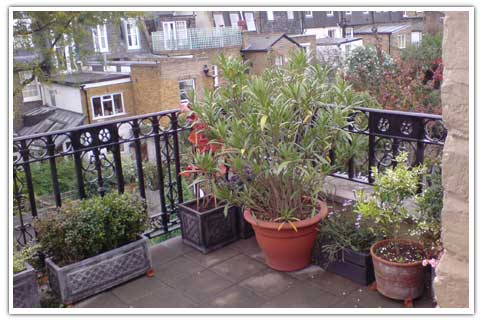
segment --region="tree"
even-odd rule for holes
[[[14,95],[19,94],[24,86],[35,80],[44,81],[51,75],[56,73],[59,70],[58,61],[62,61],[63,56],[59,55],[55,48],[65,48],[67,45],[75,49],[71,56],[75,58],[72,64],[75,65],[76,59],[80,59],[87,53],[81,46],[86,36],[90,36],[90,28],[107,21],[117,23],[124,17],[135,16],[135,12],[101,11],[96,12],[90,11],[16,11],[13,13],[14,23],[13,29],[14,45],[14,52],[26,51],[35,58],[27,60],[14,60],[13,70],[15,74],[21,71],[27,71],[32,74],[29,78],[18,81],[14,90]]]

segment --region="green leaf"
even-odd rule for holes
[[[260,121],[260,126],[262,131],[264,130],[268,117],[267,115],[263,115]]]

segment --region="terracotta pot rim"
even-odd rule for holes
[[[304,228],[320,222],[324,218],[328,215],[328,208],[325,202],[320,201],[321,207],[318,213],[314,216],[307,219],[292,222],[297,229]],[[277,222],[273,222],[257,219],[253,217],[249,209],[244,209],[244,215],[245,219],[251,224],[262,228],[278,230],[281,223]],[[282,227],[280,231],[285,230],[294,230],[292,226],[289,223],[285,223]]]
[[[370,249],[370,253],[373,259],[380,261],[385,264],[392,266],[403,267],[417,267],[422,264],[422,260],[416,262],[410,263],[404,263],[392,262],[384,259],[376,255],[374,251],[377,247],[385,243],[390,242],[403,242],[414,243],[423,249],[423,245],[419,242],[415,240],[407,239],[385,239],[376,242],[372,245]]]

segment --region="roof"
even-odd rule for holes
[[[289,37],[284,33],[264,33],[247,36],[245,46],[241,51],[244,52],[265,52],[270,50],[272,46],[282,38],[285,38],[300,47],[300,44],[293,39]]]
[[[358,41],[363,39],[359,38],[332,38],[326,37],[328,38],[320,38],[316,39],[316,42],[317,46],[329,46],[334,45],[338,46],[342,44]]]
[[[376,25],[377,29],[377,33],[382,34],[389,34],[398,32],[407,28],[411,25],[409,24],[393,24],[389,25]],[[367,25],[354,29],[354,34],[371,34],[373,33],[372,29],[373,25]]]
[[[16,132],[19,136],[23,136],[41,133],[45,133],[53,131],[72,128],[83,124],[85,117],[83,114],[59,108],[42,105],[43,106],[34,107],[27,111],[23,114],[25,126]],[[63,139],[58,139],[54,142],[58,145],[62,143]]]
[[[50,81],[60,84],[68,86],[80,87],[81,85],[85,84],[102,82],[128,78],[131,76],[127,73],[117,73],[95,72],[76,72],[74,73],[60,74],[50,77]]]

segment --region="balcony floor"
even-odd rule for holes
[[[263,255],[254,237],[247,240],[240,240],[224,248],[205,255],[183,244],[180,236],[150,247],[155,274],[154,278],[141,277],[85,300],[78,303],[73,307],[86,308],[124,308],[128,307],[141,308],[183,308],[187,307],[210,308],[214,307],[245,308],[269,307],[274,308],[324,308],[328,307],[347,308],[363,307],[372,308],[403,308],[402,302],[389,299],[349,280],[325,271],[316,265],[298,272],[284,273],[272,270],[265,264]],[[414,302],[415,308],[430,308],[434,306],[427,287],[423,296]]]

